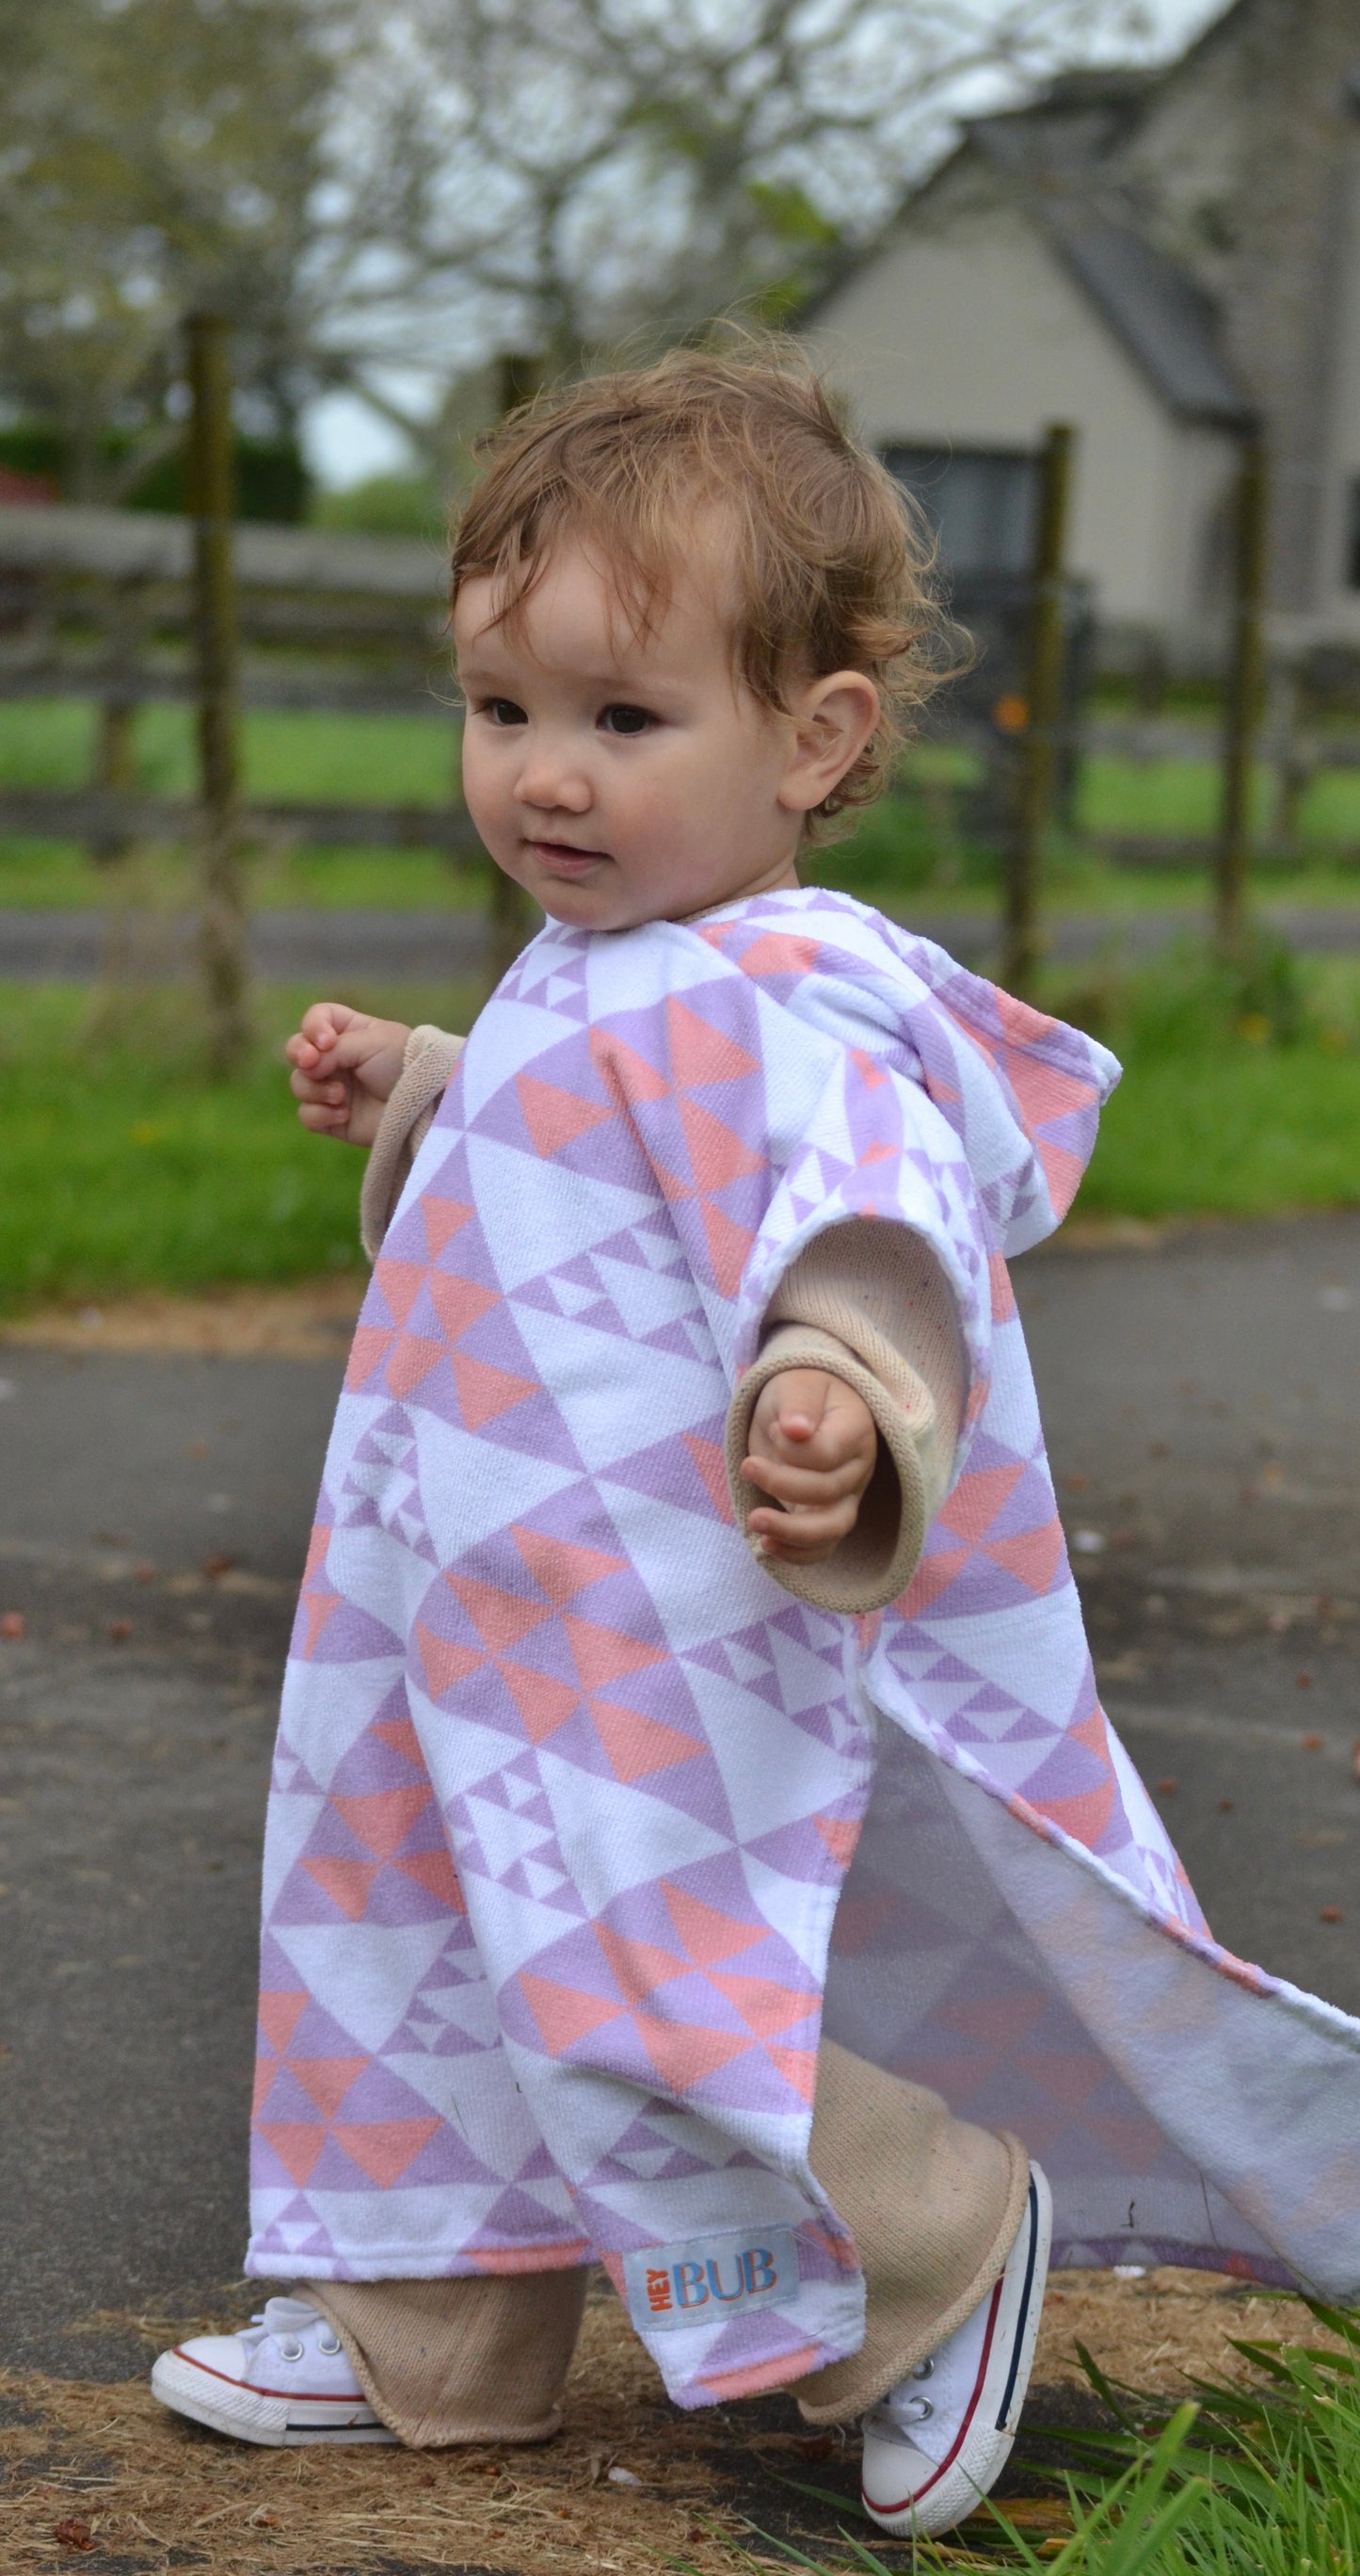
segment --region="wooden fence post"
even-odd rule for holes
[[[136,703],[110,693],[99,700],[96,712],[96,733],[91,783],[102,794],[124,794],[135,785],[135,741]],[[97,865],[111,865],[125,856],[132,845],[128,833],[111,827],[93,834],[89,846],[90,855]]]
[[[487,990],[492,992],[540,926],[538,907],[516,882],[494,866],[487,909],[488,953]],[[507,352],[499,363],[500,406],[504,416],[534,398],[543,386],[545,370],[541,356]]]
[[[197,690],[202,965],[205,983],[210,1060],[215,1074],[225,1078],[240,1069],[249,1047],[245,889],[240,847],[236,597],[233,535],[234,461],[228,325],[221,317],[204,313],[190,317],[187,328],[191,404],[188,461],[189,503],[193,521],[193,579]]]
[[[1040,467],[1040,495],[1028,648],[1027,723],[1021,746],[1015,826],[1011,842],[1005,892],[1003,980],[1010,989],[1024,996],[1033,989],[1040,958],[1039,901],[1044,843],[1053,808],[1059,732],[1062,717],[1065,650],[1063,578],[1075,432],[1067,425],[1052,425],[1047,432]]]
[[[1225,713],[1221,816],[1215,867],[1215,935],[1220,952],[1229,957],[1240,948],[1246,928],[1246,893],[1251,841],[1251,806],[1256,745],[1262,714],[1264,674],[1263,614],[1267,581],[1269,502],[1267,459],[1263,440],[1258,433],[1245,444],[1235,503],[1233,628]]]

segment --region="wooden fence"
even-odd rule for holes
[[[167,702],[202,708],[203,663],[195,628],[195,545],[203,520],[85,508],[0,506],[0,700],[93,699],[99,711],[93,774],[83,788],[0,789],[0,833],[80,841],[107,859],[136,843],[202,844],[204,810],[200,800],[143,794],[136,784],[132,726],[138,707]],[[239,803],[233,814],[245,846],[433,848],[459,866],[479,850],[457,788],[459,741],[446,638],[445,561],[439,543],[240,525],[233,530],[238,645],[234,699],[245,708],[422,717],[446,733],[449,798],[430,804],[310,800]],[[1324,771],[1360,769],[1360,737],[1299,672],[1277,673],[1250,747],[1276,779],[1262,842],[1281,852],[1296,850],[1298,813],[1310,782]],[[1141,762],[1223,760],[1223,729],[1211,721],[1104,716],[1080,722],[1075,747]],[[1092,837],[1116,864],[1207,868],[1222,838],[1114,831]],[[521,898],[494,879],[486,938],[492,973],[501,970],[530,927]],[[985,684],[976,710],[941,702],[939,731],[996,758],[1008,753],[987,713]]]
[[[142,795],[132,782],[131,719],[142,704],[198,704],[201,683],[193,643],[193,521],[83,507],[0,507],[0,700],[92,698],[101,710],[94,774],[85,789],[0,790],[0,832],[81,839],[105,853],[136,839],[187,841],[196,838],[198,806],[190,800]],[[246,803],[238,815],[243,839],[308,846],[432,847],[459,858],[478,848],[457,792],[458,735],[445,637],[444,564],[436,544],[241,525],[234,534],[241,651],[235,693],[244,707],[424,716],[448,733],[450,795],[447,804]]]

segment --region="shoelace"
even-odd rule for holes
[[[898,2384],[872,2412],[868,2419],[903,2430],[910,2425],[928,2420],[935,2411],[931,2400],[905,2384]],[[933,2376],[934,2361],[928,2357],[910,2373],[910,2380],[917,2383]]]
[[[265,2340],[274,2340],[281,2358],[286,2362],[295,2363],[304,2357],[306,2346],[303,2338],[294,2331],[269,2323],[268,2310],[252,2314],[249,2327],[240,2330],[240,2340],[255,2354]],[[316,2347],[319,2353],[330,2359],[342,2351],[342,2345],[326,2321],[318,2318],[319,2330],[316,2339]]]

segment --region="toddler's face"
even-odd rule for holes
[[[467,703],[463,776],[468,810],[493,860],[557,920],[591,929],[620,929],[658,918],[679,918],[774,887],[792,886],[804,805],[797,721],[765,710],[732,673],[728,637],[714,597],[685,573],[648,632],[636,636],[601,564],[582,547],[554,551],[516,624],[493,626],[495,593],[489,577],[469,578],[460,591],[453,620],[459,675]]]

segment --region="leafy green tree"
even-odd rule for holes
[[[175,444],[175,390],[182,368],[179,323],[198,304],[236,320],[244,426],[286,435],[316,377],[316,314],[308,286],[325,120],[339,51],[335,18],[311,0],[41,0],[0,0],[0,401],[13,417],[41,420],[60,434],[79,496],[119,499]]]
[[[837,259],[883,221],[964,104],[993,101],[1144,24],[1134,0],[355,0],[355,41],[337,79],[344,150],[333,161],[327,304],[353,382],[437,463],[457,423],[440,414],[439,388],[460,379],[459,410],[468,411],[469,371],[489,358],[519,352],[560,371],[628,335],[638,349],[682,335],[712,313],[740,307],[760,320],[788,319]]]

